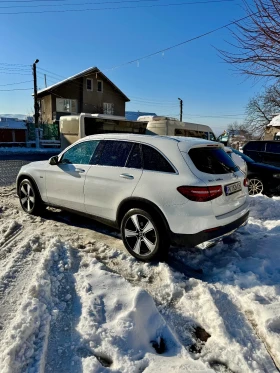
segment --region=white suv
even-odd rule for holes
[[[124,245],[131,254],[138,259],[147,261],[166,254],[170,244],[192,246],[229,234],[247,221],[249,213],[247,182],[243,174],[224,151],[221,144],[195,138],[154,136],[127,134],[103,134],[86,137],[70,146],[58,156],[53,157],[48,161],[34,162],[22,167],[17,178],[17,191],[23,210],[31,214],[38,214],[44,205],[59,207],[90,216],[109,225],[120,228]]]

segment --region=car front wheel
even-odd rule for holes
[[[258,178],[254,177],[249,180],[249,184],[248,189],[249,195],[255,195],[263,193],[264,189],[264,186],[262,181]]]
[[[139,260],[147,262],[156,259],[164,259],[167,253],[169,246],[169,240],[165,232],[162,222],[154,217],[144,210],[135,208],[128,211],[124,216],[122,220],[121,227],[122,240],[123,240],[125,246],[129,253]]]
[[[41,206],[41,200],[39,195],[31,181],[29,179],[25,179],[21,181],[19,188],[19,197],[21,206],[24,211],[29,214],[36,215],[37,215]]]

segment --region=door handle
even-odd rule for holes
[[[75,168],[75,171],[79,173],[83,173],[86,171],[83,169],[79,168]]]
[[[134,176],[130,174],[129,174],[124,173],[120,175],[121,178],[130,179],[134,179]]]

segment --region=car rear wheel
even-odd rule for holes
[[[169,240],[165,232],[164,226],[161,221],[147,212],[141,209],[131,209],[123,217],[121,225],[121,233],[124,244],[129,253],[139,260],[147,262],[156,259],[165,259],[169,246]]]
[[[254,177],[249,180],[249,184],[248,189],[249,195],[255,195],[263,193],[264,189],[264,186],[262,181],[258,178]]]
[[[32,182],[28,179],[25,179],[21,181],[19,188],[19,197],[21,206],[24,211],[29,214],[36,215],[38,214],[40,209],[42,205],[42,202],[40,197],[37,191]]]

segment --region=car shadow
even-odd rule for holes
[[[74,213],[64,210],[53,208],[48,208],[39,215],[44,219],[66,224],[70,226],[75,226],[73,227],[88,229],[93,230],[99,233],[104,234],[117,239],[121,239],[119,231],[104,224],[85,216]]]

